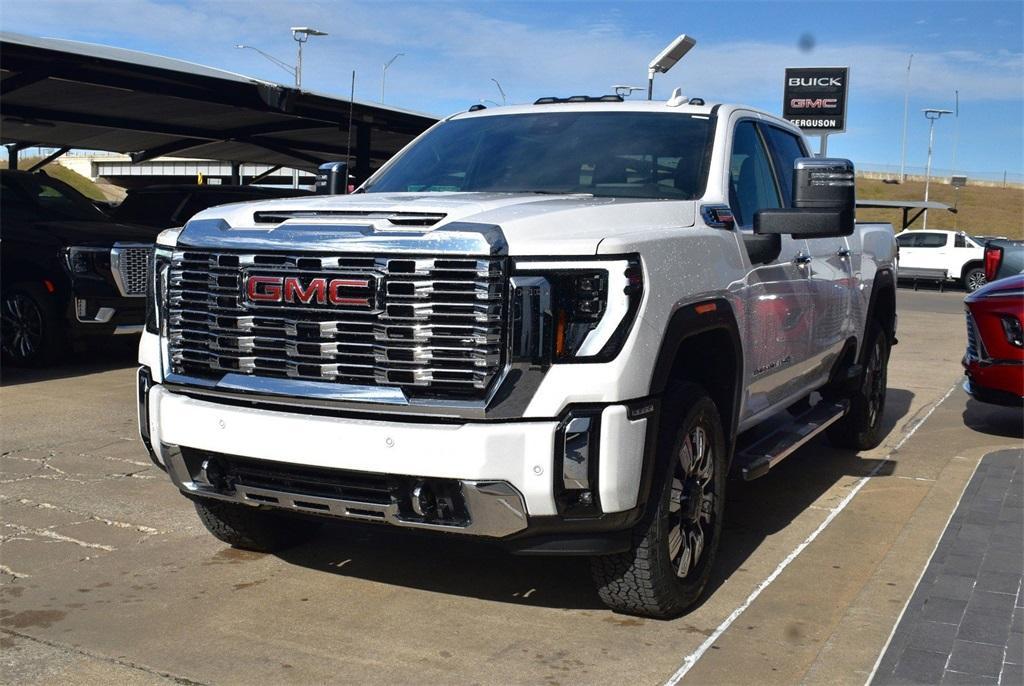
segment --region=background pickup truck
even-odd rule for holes
[[[543,98],[532,106],[480,108],[450,117],[424,133],[351,194],[266,201],[208,209],[157,240],[147,326],[140,343],[139,414],[142,439],[213,535],[234,546],[271,551],[306,540],[328,519],[496,541],[519,554],[589,555],[599,595],[612,609],[652,617],[674,617],[696,602],[708,584],[722,532],[728,475],[756,479],[820,432],[852,451],[879,443],[890,347],[895,341],[895,241],[889,224],[854,224],[854,167],[846,160],[812,159],[799,129],[762,111],[700,101],[637,102],[607,97]]]
[[[1024,274],[1024,241],[1019,241],[1004,239],[992,239],[985,242],[984,257],[984,264],[987,282],[995,281],[1017,275]]]
[[[911,280],[932,280],[941,282],[956,281],[968,292],[972,292],[985,285],[984,246],[963,232],[936,230],[908,230],[898,234],[896,238],[899,248],[899,278]]]

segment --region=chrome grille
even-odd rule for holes
[[[181,250],[173,254],[169,284],[169,345],[172,369],[177,373],[208,378],[231,372],[261,376],[365,385],[403,386],[418,394],[478,395],[490,385],[502,362],[505,285],[503,260],[491,258],[335,256],[236,253]],[[358,279],[372,276],[378,285],[372,309],[364,307],[249,302],[242,294],[244,274]]]
[[[129,247],[116,245],[111,251],[111,269],[120,292],[125,296],[145,297],[149,280],[150,263],[153,250],[151,246],[135,246]]]

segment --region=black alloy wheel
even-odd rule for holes
[[[715,494],[714,490],[715,462],[708,427],[698,422],[683,440],[675,467],[669,502],[669,514],[671,526],[668,537],[669,555],[672,567],[678,577],[685,578],[702,562],[706,544],[714,536]]]
[[[0,310],[0,331],[2,331],[2,347],[4,354],[14,362],[30,363],[39,356],[44,346],[45,338],[45,317],[40,307],[29,294],[19,291],[4,293]]]

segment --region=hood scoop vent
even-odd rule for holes
[[[401,212],[375,211],[333,210],[297,210],[293,211],[283,210],[281,211],[259,211],[254,213],[254,223],[259,224],[279,224],[288,220],[305,218],[316,219],[358,220],[369,222],[386,221],[395,226],[404,227],[426,228],[436,225],[447,216],[442,213]]]

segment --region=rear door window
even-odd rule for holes
[[[948,235],[943,233],[937,233],[923,232],[918,235],[918,241],[914,247],[927,248],[938,248],[945,247],[947,243]]]

